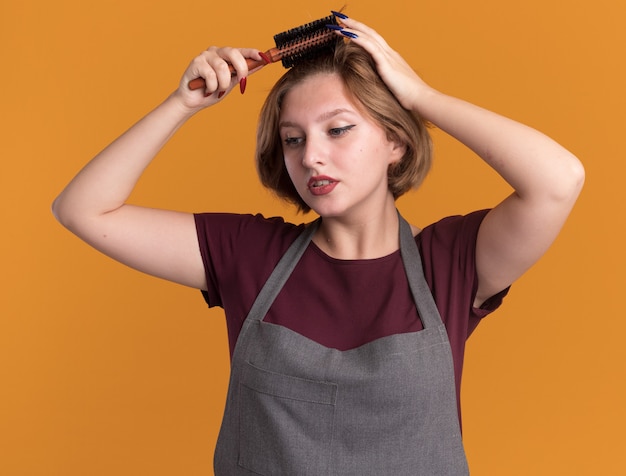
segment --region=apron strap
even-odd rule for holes
[[[423,271],[422,261],[414,238],[410,226],[398,212],[400,224],[400,250],[405,271],[412,295],[417,307],[419,316],[422,322],[424,328],[435,328],[442,323],[440,315],[429,287],[425,279]]]
[[[271,306],[276,297],[291,274],[311,240],[313,235],[319,226],[321,219],[319,218],[308,225],[292,244],[287,251],[281,258],[268,279],[259,293],[248,314],[247,320],[262,320]]]

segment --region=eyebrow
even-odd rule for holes
[[[316,120],[316,122],[321,122],[332,118],[343,113],[349,113],[353,114],[354,112],[353,110],[344,108],[338,108],[333,110],[325,112],[319,116]],[[281,121],[279,124],[279,129],[287,127],[298,127],[297,123],[289,121]]]

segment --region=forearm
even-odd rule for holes
[[[124,205],[143,172],[160,150],[177,130],[191,115],[172,95],[91,160],[74,178],[56,199],[53,205],[53,211],[56,217],[67,226],[77,217],[98,216],[115,210]]]
[[[534,129],[459,99],[443,94],[428,88],[420,97],[418,112],[422,117],[461,142],[471,149],[502,176],[513,188],[518,196],[523,199],[556,200],[574,200],[582,184],[583,173],[581,164],[570,152],[545,135]]]

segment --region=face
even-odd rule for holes
[[[280,119],[280,134],[286,168],[296,189],[305,202],[322,217],[347,217],[375,213],[382,206],[393,202],[393,196],[388,188],[387,169],[390,164],[400,160],[404,154],[404,147],[387,139],[385,131],[357,107],[339,77],[333,74],[320,74],[308,78],[290,90],[284,97]]]

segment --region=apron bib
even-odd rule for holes
[[[215,452],[215,476],[256,475],[322,476],[330,475],[457,476],[469,474],[459,427],[451,350],[447,334],[423,274],[420,256],[408,223],[400,216],[400,249],[409,284],[424,330],[384,337],[347,351],[328,348],[282,326],[263,322],[263,318],[304,252],[319,224],[319,220],[306,228],[283,256],[259,294],[244,323],[232,357],[231,374],[224,416]]]

